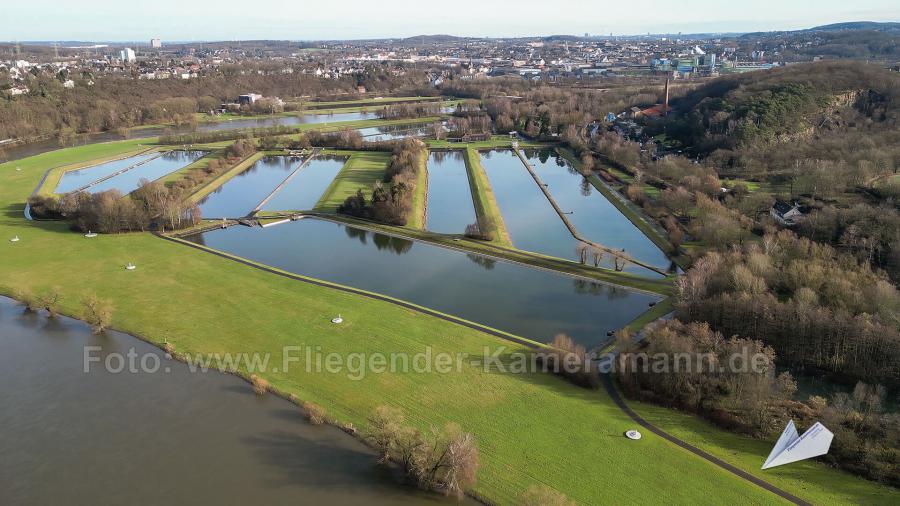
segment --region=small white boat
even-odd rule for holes
[[[625,432],[625,436],[630,439],[633,440],[640,440],[642,436],[640,432],[636,430],[632,429]]]
[[[137,266],[132,263],[130,261],[126,267],[125,266],[126,270],[135,270]]]
[[[88,233],[84,235],[84,237],[89,238],[94,238],[98,236],[98,234],[96,233],[94,233],[89,230],[89,232]]]
[[[343,322],[343,320],[341,316],[339,314],[338,316],[332,319],[331,322],[331,323],[335,324],[339,324]]]
[[[13,243],[21,241],[20,240],[20,239],[17,235],[10,239],[10,242],[14,242]]]

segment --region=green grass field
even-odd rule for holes
[[[518,348],[487,334],[380,301],[287,279],[143,233],[84,238],[62,223],[28,222],[21,217],[25,200],[48,167],[125,154],[135,145],[118,143],[75,148],[0,165],[0,293],[27,286],[38,293],[52,286],[60,287],[64,313],[78,315],[80,298],[90,292],[114,301],[114,327],[158,344],[172,342],[177,352],[272,352],[272,361],[280,365],[283,346],[318,345],[328,352],[392,353],[463,352],[478,356],[499,346]],[[262,374],[278,389],[324,406],[335,419],[362,427],[372,408],[385,403],[404,409],[409,422],[425,429],[455,420],[477,437],[482,465],[473,493],[495,504],[511,504],[530,485],[544,482],[583,504],[707,504],[783,504],[778,497],[742,480],[647,432],[639,443],[621,437],[634,423],[602,392],[582,390],[545,374],[508,374],[464,361],[459,370],[448,374],[403,372],[368,375],[356,382],[346,375],[309,371],[300,363],[286,371]],[[898,504],[900,493],[814,463],[810,463],[763,475],[794,494],[816,504]],[[721,445],[724,459],[750,472],[756,472],[769,446],[700,425],[696,418],[673,419],[667,430],[682,428],[686,439],[696,433],[701,447],[715,453]],[[346,323],[336,327],[328,321],[339,312]],[[134,262],[139,269],[126,272],[125,263]],[[18,244],[6,240],[15,234],[22,239]]]
[[[362,189],[367,196],[371,193],[372,188],[376,181],[380,181],[390,160],[390,154],[382,152],[357,152],[352,155],[318,201],[314,209],[321,212],[335,212],[348,196],[356,194],[357,190]]]

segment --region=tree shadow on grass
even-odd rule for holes
[[[20,218],[25,221],[24,211],[25,203],[12,203],[3,208],[2,213],[3,216],[9,218]]]
[[[570,382],[566,379],[550,372],[544,372],[541,364],[537,364],[537,370],[533,368],[533,363],[528,352],[519,350],[519,352],[509,353],[499,355],[494,363],[485,370],[483,363],[472,362],[473,365],[489,374],[499,375],[528,383],[549,390],[555,394],[590,402],[600,402],[604,400],[612,401],[602,384],[598,380],[598,388],[592,388],[584,387]],[[527,361],[527,369],[524,373],[516,368],[521,362],[523,354],[529,357]],[[497,362],[501,366],[496,366]]]

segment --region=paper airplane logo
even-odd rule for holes
[[[766,469],[826,454],[830,447],[834,434],[818,421],[804,433],[799,436],[792,419],[787,425],[761,469]]]

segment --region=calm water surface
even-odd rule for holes
[[[661,268],[667,268],[671,263],[664,253],[638,229],[583,177],[569,162],[552,150],[525,150],[524,153],[535,171],[563,210],[573,213],[567,216],[583,237],[611,248],[624,249],[633,258]],[[643,274],[651,272],[634,265],[630,270]]]
[[[621,327],[646,310],[650,301],[658,301],[660,297],[499,261],[495,261],[457,251],[391,237],[317,219],[305,219],[268,228],[236,226],[193,236],[190,240],[210,247],[292,272],[389,295],[519,335],[546,342],[562,331],[588,346],[606,342],[606,331]],[[343,313],[350,314],[354,308],[348,307]]]
[[[102,178],[133,165],[149,159],[159,155],[157,153],[146,153],[87,167],[82,169],[66,172],[61,179],[54,192],[61,194],[76,190]]]
[[[25,314],[8,299],[0,298],[0,428],[0,504],[21,506],[122,504],[137,505],[181,504],[350,505],[394,505],[457,504],[452,501],[398,485],[389,471],[375,465],[375,457],[363,444],[333,427],[308,425],[298,407],[273,396],[257,397],[243,380],[217,372],[191,373],[184,364],[164,359],[160,351],[128,335],[113,332],[94,337],[83,323],[65,318],[50,320],[36,314]],[[101,347],[93,355],[103,358],[110,353],[127,353],[132,347],[139,356],[159,356],[161,367],[158,373],[110,373],[94,364],[89,373],[82,372],[85,346]]]
[[[279,156],[265,156],[241,173],[229,180],[198,203],[204,219],[237,218],[246,216],[270,194],[302,161],[301,157]]]
[[[88,189],[92,194],[113,189],[119,190],[123,194],[127,194],[137,189],[140,185],[141,180],[153,181],[189,165],[207,153],[203,151],[169,151],[158,157],[133,169],[104,181]]]
[[[480,161],[488,176],[512,242],[517,248],[571,260],[578,259],[576,248],[578,244],[515,153],[509,150],[482,152]]]
[[[311,210],[343,166],[347,158],[321,155],[314,158],[309,162],[264,206],[262,210],[271,211]]]
[[[465,162],[460,152],[456,151],[448,152],[431,152],[428,163],[428,176],[427,229],[435,232],[453,234],[460,234],[464,232],[466,225],[475,222],[475,214]]]

